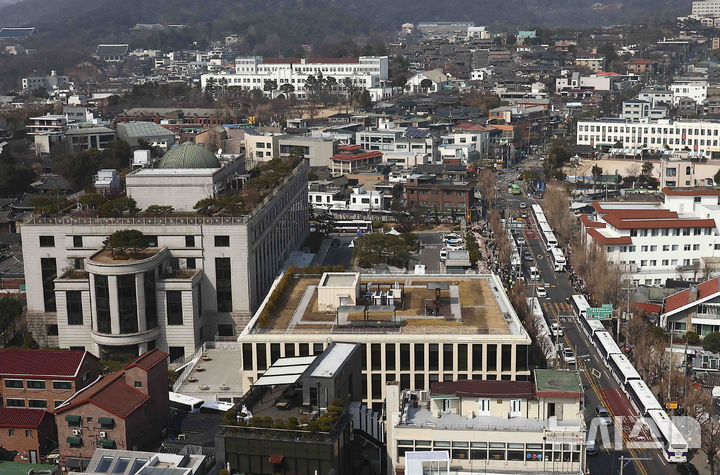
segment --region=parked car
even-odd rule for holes
[[[538,286],[536,290],[536,293],[537,297],[541,298],[545,298],[547,297],[547,293],[546,289],[542,286]]]
[[[440,251],[440,261],[443,262],[447,259],[448,254],[448,250],[446,248],[442,248]]]
[[[608,426],[612,425],[612,420],[608,411],[604,406],[598,405],[595,409],[595,416],[600,419],[600,422],[605,425]]]
[[[533,258],[530,252],[526,250],[523,253],[523,259],[527,261],[532,261],[533,259]]]
[[[527,204],[525,202],[521,202],[520,204],[520,208],[522,209],[526,209],[527,208]]]
[[[575,364],[576,362],[576,358],[574,352],[569,348],[565,348],[563,351],[563,358],[566,364]]]
[[[447,250],[457,251],[462,250],[466,249],[465,248],[463,244],[453,244],[449,243],[445,246]]]
[[[562,337],[564,333],[559,323],[555,322],[556,323],[552,323],[550,327],[551,333],[553,337]]]
[[[516,242],[518,246],[525,246],[526,244],[525,237],[519,234],[517,235],[516,236]]]

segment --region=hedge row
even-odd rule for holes
[[[266,328],[271,316],[278,312],[286,302],[286,293],[296,275],[315,275],[322,274],[326,272],[344,272],[345,268],[341,265],[333,266],[310,266],[304,267],[290,266],[278,283],[259,316],[257,324],[259,328]]]

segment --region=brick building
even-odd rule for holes
[[[331,172],[333,177],[354,173],[364,170],[371,170],[382,162],[383,153],[375,150],[368,151],[364,151],[361,145],[343,145],[338,147],[338,152],[331,157]]]
[[[444,216],[461,215],[466,215],[473,206],[475,182],[469,181],[459,181],[443,180],[431,175],[410,175],[405,186],[406,202],[409,207],[419,206],[428,208],[430,212]]]
[[[0,406],[11,408],[35,408],[52,410],[79,390],[93,382],[100,374],[99,359],[86,351],[63,350],[0,349]]]
[[[52,415],[47,411],[40,409],[0,408],[0,447],[10,451],[18,452],[13,461],[17,462],[40,463],[55,447],[54,437],[55,439],[54,421]]]
[[[120,371],[106,375],[75,395],[64,404],[55,410],[55,420],[57,427],[59,451],[62,465],[69,467],[77,466],[79,459],[91,457],[97,447],[131,450],[149,449],[159,441],[162,431],[167,427],[168,407],[167,353],[154,349],[141,355]]]

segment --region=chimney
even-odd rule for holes
[[[698,289],[697,285],[691,285],[689,289],[689,294],[688,303],[690,303],[695,302],[698,298]]]

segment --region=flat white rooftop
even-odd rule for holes
[[[318,377],[331,377],[339,370],[341,366],[350,355],[357,345],[358,344],[344,343],[335,343],[330,350],[326,352],[316,368],[312,371],[311,376]]]

